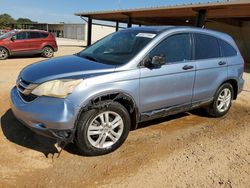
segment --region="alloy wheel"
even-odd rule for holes
[[[221,91],[218,97],[216,104],[218,111],[221,112],[221,113],[226,111],[226,109],[227,111],[229,107],[231,102],[232,95],[230,89],[226,88],[225,88],[222,90]]]
[[[90,124],[87,131],[87,137],[90,144],[95,147],[101,149],[110,147],[116,143],[122,135],[124,127],[124,123],[122,117],[118,114],[116,112],[110,111],[106,111],[99,114],[95,117],[94,118]]]
[[[0,59],[6,59],[8,56],[8,51],[6,49],[2,48],[0,48]]]

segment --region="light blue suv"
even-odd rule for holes
[[[217,117],[225,115],[230,108],[232,102],[242,90],[244,82],[242,78],[244,63],[243,59],[233,39],[226,34],[210,30],[188,27],[179,27],[170,26],[166,27],[143,27],[126,29],[112,34],[102,39],[78,54],[52,59],[33,64],[23,69],[18,77],[16,85],[11,91],[12,109],[16,117],[27,126],[40,134],[56,138],[59,143],[75,142],[83,155],[102,155],[115,150],[125,141],[131,129],[136,129],[139,122],[174,114],[200,107],[205,107],[210,115]]]

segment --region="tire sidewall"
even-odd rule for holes
[[[1,58],[0,56],[0,60],[4,60],[8,58],[9,56],[9,52],[6,48],[2,47],[0,47],[0,49],[2,49],[6,51],[7,52],[7,56],[5,58]]]
[[[124,108],[121,104],[114,102],[111,103],[100,108],[95,108],[83,113],[80,118],[80,120],[77,126],[76,139],[76,143],[82,154],[91,156],[92,155],[101,155],[109,153],[117,149],[126,139],[130,130],[130,118],[128,113],[125,107]],[[123,120],[124,126],[123,132],[121,136],[117,142],[111,146],[106,148],[97,148],[93,146],[92,145],[88,140],[87,135],[88,128],[93,119],[99,114],[106,111],[113,111],[119,114]]]
[[[42,55],[46,58],[52,58],[54,56],[54,51],[52,47],[47,46],[43,48],[43,50]],[[45,50],[48,49],[48,48],[52,50],[53,52],[53,54],[50,56],[46,56],[45,54]]]
[[[233,88],[231,84],[227,83],[224,84],[217,90],[213,104],[213,107],[215,112],[218,116],[222,116],[226,114],[229,110],[231,108],[232,102],[234,95]],[[217,101],[220,94],[223,89],[225,89],[225,88],[229,89],[231,93],[231,98],[229,106],[227,110],[223,112],[220,112],[217,107]]]

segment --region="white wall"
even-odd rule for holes
[[[115,27],[111,27],[98,25],[92,25],[92,43],[93,43],[102,38],[114,32],[115,32]],[[87,30],[88,28],[86,24],[85,30],[86,28],[85,36],[85,40],[87,40]]]

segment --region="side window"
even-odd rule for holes
[[[152,58],[153,56],[164,55],[166,58],[167,63],[178,62],[182,62],[187,60],[191,60],[191,39],[189,34],[177,34],[172,36],[171,36],[166,39],[163,41],[150,52],[149,56]]]
[[[27,32],[19,32],[21,33],[17,33],[15,36],[16,40],[23,40],[27,39]]]
[[[40,33],[36,32],[28,32],[28,38],[31,39],[36,39],[40,38]]]
[[[237,54],[237,52],[231,45],[224,41],[219,39],[219,43],[221,48],[222,54],[224,57],[236,56]]]
[[[220,57],[220,50],[217,38],[208,35],[195,33],[194,35],[195,37],[195,59],[199,60],[200,59],[204,59],[215,58]]]
[[[47,38],[48,37],[48,33],[40,33],[41,38]]]

